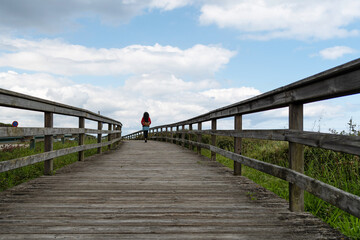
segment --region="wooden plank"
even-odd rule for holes
[[[105,146],[107,146],[121,140],[121,138],[117,139],[113,139],[112,141],[99,143],[95,144],[90,144],[74,147],[68,148],[52,151],[42,153],[29,156],[0,162],[0,173],[3,172],[30,165],[40,162],[43,162],[47,160],[66,155],[77,152]]]
[[[173,239],[321,239],[339,239],[343,236],[315,217],[307,213],[296,214],[288,211],[286,201],[269,192],[243,177],[234,177],[232,173],[218,164],[176,145],[163,142],[149,141],[147,145],[140,141],[126,141],[119,150],[91,158],[85,162],[78,162],[50,177],[42,177],[0,194],[0,239]]]

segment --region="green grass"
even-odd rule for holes
[[[35,178],[42,176],[44,172],[44,163],[40,162],[35,164],[20,168],[1,173],[0,174],[0,191],[3,191],[12,187],[28,181]],[[22,147],[18,146],[12,147],[4,147],[0,151],[0,159],[3,161],[14,159],[44,152],[44,142],[36,142],[36,149],[30,149],[27,147]],[[54,169],[54,173],[59,169],[65,166],[73,163],[78,161],[78,153],[74,153],[63,156],[54,159],[53,163]],[[54,150],[78,146],[78,142],[74,141],[66,140],[64,144],[60,142],[54,142],[53,147]],[[85,158],[93,155],[97,153],[97,148],[84,151]],[[85,144],[92,144],[97,143],[97,139],[86,137]],[[103,152],[108,151],[108,146],[102,148]]]
[[[356,195],[360,196],[360,176],[359,178],[360,164],[359,157],[352,155],[316,148],[304,147],[305,167],[305,174],[331,185]],[[320,218],[334,228],[337,229],[345,235],[353,239],[360,239],[360,223],[359,219],[306,192],[305,193],[305,210]],[[288,167],[288,142],[269,141],[263,140],[244,139],[242,143],[242,155],[281,166]],[[280,179],[253,169],[246,166],[242,166],[242,175],[248,178],[285,199],[289,200],[288,183]],[[233,161],[229,159],[217,154],[217,161],[221,163],[225,166],[233,170]],[[230,137],[226,140],[222,137],[217,140],[217,145],[228,150],[233,151],[233,147],[223,147],[229,146],[228,142],[233,141]],[[202,155],[210,158],[210,151],[202,148]]]

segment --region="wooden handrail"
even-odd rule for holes
[[[52,159],[61,156],[76,152],[79,152],[79,160],[84,160],[84,151],[89,149],[96,148],[100,149],[104,146],[109,146],[121,140],[121,133],[122,123],[113,119],[92,112],[87,110],[35,97],[6,90],[0,88],[0,106],[43,112],[44,114],[44,128],[33,128],[27,127],[23,128],[5,127],[0,127],[0,138],[26,136],[44,136],[45,141],[45,152],[31,156],[4,161],[0,162],[0,172],[3,172],[33,164],[39,162],[44,162],[45,166],[45,174],[50,174],[53,170]],[[79,146],[54,151],[52,143],[54,135],[64,135],[66,134],[74,134],[79,135]],[[79,119],[79,128],[53,128],[53,114],[78,117]],[[97,134],[98,140],[98,144],[92,144],[84,145],[84,140],[85,134]],[[98,125],[98,130],[85,128],[85,119],[90,120],[97,121]],[[107,130],[102,130],[102,123],[104,123],[114,127]],[[108,134],[108,142],[101,142],[102,134]]]
[[[108,123],[122,126],[121,122],[112,119],[92,112],[87,110],[47,100],[19,93],[7,90],[0,88],[0,106],[30,110],[42,112],[49,112],[63,115],[79,117],[83,117],[88,120],[101,121],[105,123]]]
[[[303,174],[304,160],[303,145],[316,147],[353,154],[360,155],[360,136],[349,136],[303,131],[303,104],[360,93],[360,58],[350,62],[296,82],[288,85],[246,100],[220,108],[187,120],[174,123],[150,128],[150,135],[152,139],[159,140],[165,139],[171,142],[187,143],[197,147],[197,152],[200,153],[201,148],[210,149],[212,157],[216,153],[234,160],[234,175],[242,174],[240,163],[282,179],[288,181],[290,186],[290,211],[303,211],[304,205],[303,191],[305,190],[343,210],[355,216],[360,218],[360,197],[346,192],[307,176]],[[246,157],[241,154],[241,138],[252,138],[270,140],[285,141],[289,142],[290,152],[289,157],[290,165],[289,169]],[[273,130],[242,130],[242,115],[276,109],[289,106],[289,129]],[[215,147],[215,137],[220,135],[234,137],[237,143],[234,153]],[[216,130],[216,120],[227,117],[234,117],[235,130]],[[200,143],[202,134],[211,134],[211,144]],[[142,135],[142,131],[138,131],[124,136],[125,139],[134,139]],[[197,135],[197,142],[183,139],[185,133]],[[211,130],[201,130],[202,123],[210,121],[212,125]],[[162,132],[162,128],[171,129],[170,138]],[[198,123],[198,130],[192,130],[191,125]],[[180,133],[183,137],[172,137]],[[184,130],[184,126],[189,126],[189,130]],[[176,127],[176,131],[171,130]]]

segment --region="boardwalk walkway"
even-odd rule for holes
[[[308,214],[297,214],[289,212],[287,203],[242,177],[234,177],[230,171],[209,160],[181,147],[167,143],[151,141],[145,144],[141,141],[131,141],[123,143],[118,150],[98,156],[94,156],[84,162],[78,162],[57,172],[55,176],[45,176],[0,194],[0,239],[165,239],[341,239],[340,235],[319,220]]]

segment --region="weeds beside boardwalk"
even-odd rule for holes
[[[358,156],[316,148],[306,146],[304,150],[305,160],[305,174],[309,176],[353,194],[360,196],[360,179],[359,175],[360,169],[360,162]],[[310,212],[347,236],[353,239],[360,239],[360,220],[357,218],[306,192],[305,193],[305,210]],[[247,139],[243,139],[242,150],[242,155],[253,158],[288,168],[288,142],[283,142]],[[243,176],[247,177],[262,186],[275,193],[279,196],[285,199],[289,200],[288,182],[261,172],[251,168],[243,166],[242,170]],[[231,138],[219,137],[217,142],[218,146],[233,151],[233,147],[226,142],[233,141]],[[233,161],[220,155],[217,155],[217,161],[230,168],[233,169]],[[202,148],[202,154],[210,158],[210,151]]]
[[[44,163],[40,162],[35,164],[24,167],[1,173],[0,174],[0,191],[3,191],[17,185],[35,178],[42,176],[44,173]],[[0,158],[2,162],[8,160],[32,155],[44,152],[44,142],[38,142],[35,149],[31,149],[19,146],[18,145],[4,146],[0,149]],[[54,165],[54,171],[55,171],[65,166],[78,161],[78,153],[73,153],[61,157],[55,158],[53,163]],[[71,140],[66,140],[65,143],[57,142],[53,142],[53,149],[55,150],[72,147],[78,146],[78,142]],[[97,153],[97,148],[94,149],[86,150],[84,154],[85,154],[85,158],[93,155]],[[92,144],[97,143],[97,139],[87,137],[84,144]],[[101,151],[107,151],[108,147],[103,147]]]

